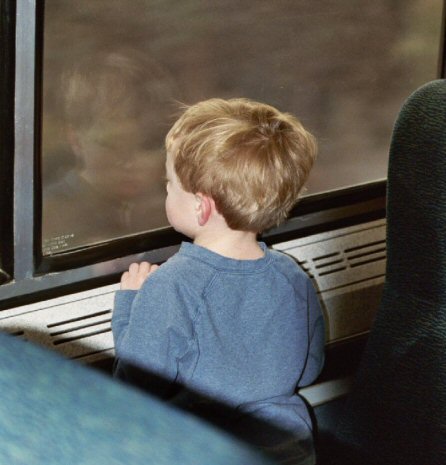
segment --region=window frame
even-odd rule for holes
[[[13,200],[14,140],[14,69],[15,49],[14,45],[15,31],[15,3],[1,1],[0,6],[0,36],[2,40],[0,44],[0,62],[4,64],[2,73],[0,77],[0,126],[2,130],[0,153],[0,184],[1,188],[0,203],[0,252],[0,284],[10,280],[13,273],[13,230],[12,223],[13,213],[12,204]]]
[[[114,283],[131,262],[145,260],[155,263],[165,261],[177,250],[181,241],[187,239],[170,228],[107,241],[101,244],[82,248],[51,256],[43,256],[41,249],[41,214],[42,208],[40,174],[41,91],[44,0],[1,0],[2,26],[4,28],[4,10],[13,8],[18,20],[15,29],[10,26],[6,33],[9,53],[7,63],[9,80],[13,81],[15,69],[15,95],[13,82],[6,83],[10,89],[8,123],[15,136],[15,148],[9,145],[10,154],[15,149],[16,158],[14,168],[14,212],[21,212],[13,216],[12,207],[10,224],[14,224],[14,234],[10,231],[10,240],[2,241],[9,244],[9,251],[2,252],[2,257],[9,258],[9,268],[4,265],[7,272],[14,266],[14,280],[0,286],[0,309],[45,299],[102,285]],[[292,211],[288,220],[282,225],[262,235],[261,239],[268,244],[344,227],[385,217],[386,191],[386,179],[304,197]],[[443,6],[442,41],[440,48],[438,76],[445,76],[445,0]],[[14,116],[11,108],[14,98],[16,103]]]

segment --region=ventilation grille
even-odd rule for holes
[[[385,275],[386,254],[385,223],[381,221],[373,223],[373,227],[367,229],[347,228],[337,234],[333,232],[313,236],[311,243],[307,238],[276,244],[275,248],[293,256],[310,277],[316,280],[319,290],[322,291]]]
[[[43,302],[5,311],[1,316],[11,313],[7,317],[0,319],[0,330],[7,332],[12,335],[56,350],[69,358],[91,361],[113,355],[113,339],[111,331],[112,308],[114,293],[118,286],[113,285]]]
[[[385,240],[381,240],[363,245],[349,248],[339,251],[326,254],[320,256],[316,256],[310,260],[298,261],[301,266],[312,277],[320,277],[349,269],[354,269],[358,267],[371,264],[371,263],[380,262],[384,263],[386,259],[386,244]]]

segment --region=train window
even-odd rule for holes
[[[6,4],[6,2],[0,2],[0,35],[2,39],[0,45],[0,61],[2,65],[0,73],[0,213],[0,284],[10,280],[12,273],[12,245],[13,241],[12,234],[13,171],[14,141],[13,111],[14,107],[13,79],[14,49],[14,5]]]
[[[44,22],[42,145],[42,248],[45,256],[117,238],[165,227],[163,174],[164,166],[163,139],[173,119],[177,102],[193,103],[204,98],[242,96],[264,101],[297,115],[319,139],[320,155],[308,185],[308,195],[385,179],[388,147],[393,122],[404,98],[422,83],[437,77],[441,29],[442,0],[313,1],[259,0],[255,3],[237,0],[211,1],[95,0],[46,0]]]

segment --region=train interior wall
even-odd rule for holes
[[[384,281],[386,260],[385,223],[383,219],[276,244],[272,246],[294,257],[311,277],[318,291],[326,319],[326,363],[323,372],[314,384],[299,391],[313,407],[318,425],[318,433],[321,438],[334,427],[336,417],[343,400],[348,393],[375,313],[379,305],[381,292]],[[47,347],[60,353],[64,356],[76,360],[107,372],[111,371],[114,352],[111,325],[114,292],[120,285],[114,284],[82,292],[5,310],[0,313],[0,330]]]

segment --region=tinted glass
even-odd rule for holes
[[[419,85],[437,76],[442,0],[321,0],[256,0],[185,0],[179,1],[131,0],[46,0],[45,5],[44,32],[42,171],[43,175],[43,251],[49,254],[158,228],[167,224],[164,214],[164,162],[163,139],[174,118],[177,101],[193,103],[206,98],[242,96],[266,102],[297,115],[319,140],[320,154],[308,184],[308,194],[374,181],[385,177],[388,148],[393,122],[403,100]]]

